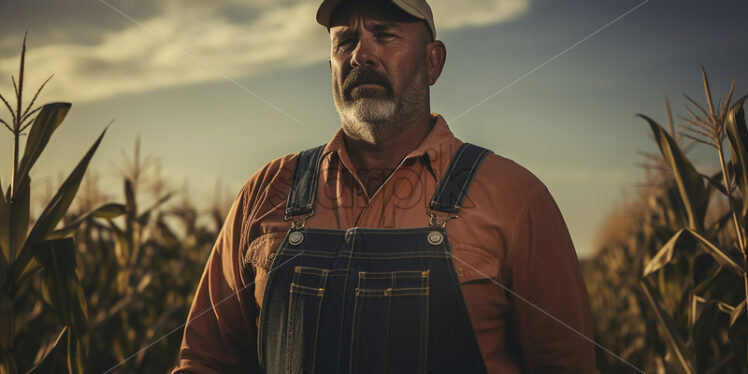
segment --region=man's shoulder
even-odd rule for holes
[[[524,213],[531,202],[542,196],[551,195],[545,184],[532,172],[518,163],[506,157],[493,153],[486,156],[477,173],[468,195],[476,205],[489,212],[493,212],[507,218],[510,221],[516,221]]]
[[[288,153],[273,159],[257,170],[246,180],[242,189],[245,194],[256,195],[261,192],[271,190],[280,193],[284,192],[280,190],[287,190],[290,184],[294,168],[298,159],[299,151],[292,153]]]
[[[536,175],[526,168],[513,160],[495,153],[489,153],[484,160],[480,168],[476,177],[476,182],[480,182],[489,186],[493,186],[492,190],[497,194],[512,196],[516,198],[528,197],[538,192],[546,189],[545,185]]]

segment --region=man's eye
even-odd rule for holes
[[[337,47],[340,48],[348,46],[354,43],[354,40],[350,38],[349,39],[345,39],[341,41],[337,44]]]
[[[381,32],[377,34],[377,38],[382,39],[388,39],[396,37],[396,35],[389,33],[385,32]]]

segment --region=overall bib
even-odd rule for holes
[[[269,374],[294,373],[340,374],[347,373],[487,373],[456,274],[445,229],[446,220],[457,216],[476,173],[489,150],[465,142],[455,153],[431,200],[427,213],[431,216],[430,227],[393,229],[366,228],[326,229],[304,227],[304,219],[312,215],[323,145],[301,152],[294,172],[285,213],[287,221],[297,218],[277,251],[268,275],[258,326],[258,354],[262,371]],[[435,211],[448,214],[447,219],[437,217]]]

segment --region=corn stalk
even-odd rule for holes
[[[69,208],[87,168],[104,135],[104,130],[63,183],[30,229],[30,172],[55,131],[60,125],[71,107],[71,103],[51,103],[32,109],[41,90],[49,79],[37,90],[28,106],[23,104],[24,66],[27,39],[24,37],[18,81],[12,79],[17,104],[14,109],[1,94],[0,98],[11,115],[10,121],[0,120],[13,135],[13,158],[10,184],[5,194],[0,182],[0,294],[0,307],[4,315],[0,326],[0,373],[16,374],[20,367],[28,366],[28,372],[49,371],[59,342],[65,341],[65,368],[70,373],[83,373],[89,347],[87,305],[76,269],[75,244],[68,234],[74,230],[76,223],[58,230],[54,230]],[[21,335],[36,327],[29,322],[40,315],[17,313],[18,308],[27,303],[38,304],[43,300],[57,321],[51,331],[41,332],[47,335],[33,352],[27,351],[28,345],[17,347],[15,342],[22,341]],[[110,205],[93,210],[87,215],[101,217],[114,217],[120,210]],[[20,155],[20,137],[27,134],[24,152]]]
[[[746,214],[748,210],[748,147],[748,132],[742,107],[746,96],[730,106],[734,82],[723,105],[716,111],[706,75],[702,68],[702,76],[708,109],[686,96],[701,114],[691,111],[682,135],[695,141],[712,147],[716,150],[720,167],[719,174],[708,178],[698,172],[671,134],[651,118],[641,115],[649,125],[671,178],[677,188],[679,199],[686,216],[687,227],[666,226],[665,230],[675,230],[671,237],[644,265],[641,281],[641,292],[654,312],[670,354],[670,366],[681,373],[706,373],[712,370],[748,370],[747,356],[748,318],[738,320],[739,315],[745,314],[745,305],[748,298],[748,256],[746,252]],[[705,218],[710,202],[719,200],[719,195],[728,201],[728,210],[711,225],[706,225]],[[722,145],[727,134],[733,157],[728,162]],[[733,182],[743,194],[741,208],[733,195]],[[729,220],[734,227],[734,236],[724,230]],[[735,260],[734,253],[742,254],[742,261]]]

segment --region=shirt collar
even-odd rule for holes
[[[440,115],[432,112],[431,116],[436,119],[435,124],[420,145],[406,155],[405,159],[416,158],[429,162],[430,166],[441,164],[441,158],[446,157],[451,157],[450,152],[456,148],[457,143],[462,143],[452,133],[445,119]],[[331,153],[337,154],[343,165],[351,171],[354,169],[344,141],[344,134],[342,128],[339,128],[323,150],[322,158]]]

